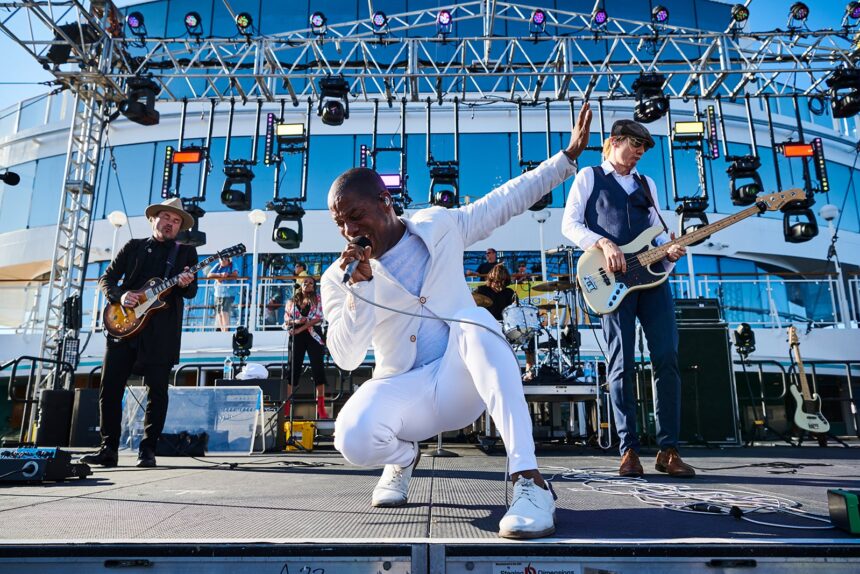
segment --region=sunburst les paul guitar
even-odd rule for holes
[[[789,343],[797,368],[799,385],[790,385],[789,390],[796,403],[796,407],[793,420],[798,427],[811,433],[827,433],[830,428],[829,423],[821,413],[821,399],[818,394],[812,392],[808,383],[800,353],[800,346],[795,326],[791,326],[788,330]]]
[[[663,230],[661,226],[654,226],[644,231],[630,243],[619,247],[627,260],[627,271],[623,273],[609,271],[601,248],[595,246],[585,251],[579,259],[576,274],[581,291],[588,306],[599,315],[615,311],[628,292],[655,287],[667,280],[668,274],[662,267],[661,263],[670,248],[674,245],[686,246],[705,239],[714,233],[751,216],[768,211],[777,211],[788,203],[806,200],[806,193],[801,189],[791,189],[780,192],[758,196],[754,205],[709,225],[696,229],[658,247],[652,247],[652,242]],[[655,263],[659,265],[659,271],[651,268]]]
[[[163,300],[167,295],[178,283],[179,274],[169,279],[155,278],[149,279],[142,288],[133,292],[139,294],[138,303],[133,307],[125,307],[119,303],[110,303],[105,306],[102,316],[104,328],[111,336],[122,339],[131,338],[140,332],[154,314],[168,307],[168,303]],[[189,272],[193,274],[218,259],[240,255],[246,252],[244,244],[237,244],[205,259],[190,268]]]

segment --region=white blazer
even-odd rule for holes
[[[370,261],[374,279],[345,286],[339,260],[334,262],[321,277],[321,297],[325,316],[328,321],[327,346],[336,364],[344,370],[355,370],[364,360],[372,343],[376,362],[374,378],[390,377],[410,370],[414,363],[417,345],[421,343],[417,338],[420,319],[375,307],[352,296],[354,292],[371,301],[422,316],[456,317],[462,310],[476,307],[464,275],[464,252],[466,247],[489,236],[493,231],[514,216],[524,212],[544,195],[575,173],[574,164],[560,152],[536,168],[506,183],[475,202],[456,209],[433,207],[420,210],[403,220],[408,230],[422,239],[430,252],[430,267],[426,273],[419,297],[412,295],[375,258]],[[492,317],[487,313],[487,323],[493,323]]]

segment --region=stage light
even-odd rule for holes
[[[709,155],[710,159],[716,159],[720,157],[720,149],[718,140],[715,108],[713,105],[709,105],[706,110],[708,123],[708,135],[707,140],[710,151]]]
[[[155,108],[155,99],[161,89],[159,85],[150,78],[135,76],[127,80],[126,89],[127,87],[126,99],[121,102],[118,107],[119,111],[129,120],[142,125],[157,125],[160,120],[160,114]]]
[[[809,9],[807,5],[802,2],[795,2],[790,9],[789,18],[794,20],[801,21],[805,21],[808,17],[809,13]]]
[[[669,100],[664,94],[662,87],[665,81],[665,75],[656,73],[650,73],[648,74],[642,74],[633,82],[632,87],[635,92],[637,103],[634,109],[634,119],[639,122],[646,123],[652,122],[664,116],[669,109]]]
[[[193,217],[193,224],[192,228],[178,233],[176,238],[176,242],[182,244],[196,247],[200,247],[206,244],[206,233],[199,230],[199,219],[205,214],[205,210],[198,205],[196,200],[183,200],[183,209]]]
[[[327,32],[327,19],[325,15],[321,12],[317,11],[312,14],[309,20],[310,25],[312,33],[317,36],[324,36]]]
[[[188,147],[173,153],[172,160],[172,164],[194,164],[202,162],[205,157],[206,149],[201,147]]]
[[[232,337],[232,343],[233,355],[241,360],[250,356],[253,345],[253,335],[245,326],[241,325],[236,328],[236,330]]]
[[[222,188],[221,201],[224,205],[233,210],[242,211],[250,210],[252,201],[252,188],[251,183],[254,178],[254,174],[250,167],[242,165],[236,165],[234,166],[224,166],[224,172],[226,179]]]
[[[319,82],[320,98],[317,114],[325,125],[338,126],[343,124],[344,120],[349,118],[349,104],[348,99],[349,85],[345,79],[341,76],[332,77],[330,76],[325,78],[321,78]]]
[[[431,204],[447,208],[459,207],[459,167],[452,162],[446,162],[431,166],[430,171],[430,186],[429,195]]]
[[[778,149],[786,158],[803,157],[812,157],[814,152],[811,144],[800,142],[785,142],[778,145]]]
[[[402,190],[402,178],[399,173],[397,174],[379,174],[387,190],[392,193],[400,193]]]
[[[529,21],[529,33],[537,39],[537,36],[545,33],[547,16],[545,12],[541,9],[535,9],[533,12]]]
[[[453,18],[451,12],[447,10],[440,10],[437,15],[436,20],[436,24],[437,34],[445,38],[452,32],[453,26]]]
[[[661,5],[657,5],[652,9],[651,16],[652,22],[660,24],[664,24],[668,21],[669,17],[669,10],[665,7]]]
[[[750,205],[756,202],[757,197],[763,190],[763,184],[757,170],[761,167],[760,158],[750,155],[744,156],[736,156],[726,171],[730,178],[730,194],[733,205],[742,206]],[[746,180],[748,181],[740,186],[739,182]]]
[[[592,24],[597,27],[600,27],[606,25],[608,21],[608,14],[606,10],[602,8],[598,8],[592,15]]]
[[[792,243],[799,243],[808,241],[818,235],[818,225],[815,216],[811,210],[807,208],[792,208],[784,210],[783,228],[785,241]]]
[[[0,181],[4,182],[7,186],[17,186],[20,182],[20,176],[15,172],[7,171],[0,175]]]
[[[850,1],[846,6],[845,13],[845,17],[843,20],[843,26],[847,25],[847,19],[856,20],[860,19],[860,2],[854,1]]]
[[[741,323],[733,332],[733,340],[736,352],[744,359],[750,354],[752,354],[756,349],[755,345],[756,341],[754,332],[748,323]]]
[[[741,4],[734,4],[731,11],[731,16],[734,22],[740,24],[745,23],[748,19],[750,14],[749,9],[745,6]]]
[[[142,38],[146,36],[147,32],[146,30],[144,17],[142,13],[137,11],[135,11],[128,14],[126,18],[126,22],[132,34],[138,38]]]
[[[173,162],[174,148],[168,145],[165,149],[165,157],[162,181],[162,187],[161,196],[165,198],[169,196],[170,190],[172,184],[173,168]]]
[[[289,124],[285,123],[280,123],[275,126],[275,133],[279,143],[292,143],[305,141],[305,128],[304,124],[298,123]]]
[[[853,116],[860,112],[860,70],[852,68],[836,68],[825,81],[830,90],[829,91],[832,113],[835,118],[845,118]]]
[[[819,183],[819,193],[826,193],[830,192],[829,181],[826,170],[826,163],[824,155],[822,139],[819,137],[812,140],[813,155],[816,177]]]
[[[699,229],[708,225],[708,219],[705,212],[708,207],[707,199],[699,198],[685,198],[680,205],[676,206],[676,212],[679,217],[679,235],[682,236]],[[708,235],[688,245],[691,246],[698,245],[707,240],[710,236]]]
[[[371,18],[372,32],[378,36],[383,36],[388,34],[388,18],[384,12],[380,11],[375,11]]]
[[[281,200],[277,202],[271,202],[268,207],[275,210],[277,214],[273,227],[272,240],[284,249],[295,249],[299,247],[303,239],[303,228],[302,219],[306,212],[296,200]]]
[[[704,123],[700,121],[691,121],[687,122],[675,122],[673,129],[673,138],[675,141],[690,142],[700,141],[704,135],[705,129]]]
[[[202,19],[199,13],[194,11],[186,13],[184,20],[185,27],[188,34],[193,37],[198,38],[203,35]]]
[[[236,26],[239,33],[246,36],[250,36],[252,33],[253,20],[250,14],[246,12],[242,12],[236,16],[235,21]]]

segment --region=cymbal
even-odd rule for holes
[[[532,285],[532,289],[536,291],[543,292],[562,291],[569,290],[574,288],[574,283],[563,281],[552,281],[550,282],[540,283],[533,286]]]
[[[487,296],[476,292],[472,292],[472,296],[476,304],[481,307],[487,308],[491,307],[493,303],[491,299]]]
[[[544,310],[553,310],[557,307],[555,303],[544,303],[542,304],[537,305],[537,308]],[[559,304],[559,309],[563,309],[564,308],[564,304]]]

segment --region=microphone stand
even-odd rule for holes
[[[296,327],[290,318],[290,323],[292,328],[288,329],[289,343],[289,354],[288,358],[290,374],[289,379],[289,385],[290,391],[286,401],[289,406],[289,412],[288,423],[290,430],[290,435],[286,439],[284,448],[286,449],[291,446],[303,452],[307,451],[303,445],[295,440],[294,417],[294,396],[296,391],[295,376],[296,366],[294,361],[295,349],[295,336],[294,331]],[[294,303],[293,308],[296,308]]]

